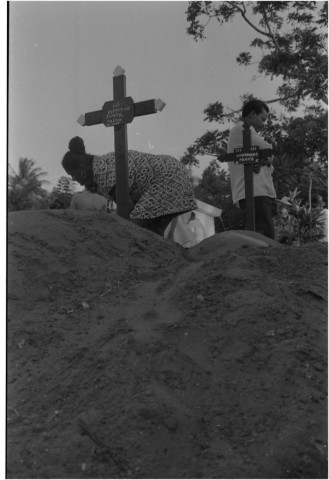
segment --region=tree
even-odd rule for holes
[[[66,176],[61,176],[56,185],[51,193],[51,201],[58,200],[63,204],[63,208],[69,208],[71,200],[75,192],[75,182],[71,178]]]
[[[242,2],[238,1],[210,2],[194,2],[189,2],[187,13],[187,20],[190,24],[186,32],[196,40],[204,39],[206,26],[214,17],[220,25],[233,20],[237,16],[241,16],[244,20],[258,35],[252,42],[250,46],[258,49],[263,53],[258,65],[258,71],[266,76],[282,78],[282,83],[277,91],[279,101],[291,111],[295,111],[301,101],[308,97],[316,101],[322,100],[327,102],[327,74],[328,70],[327,49],[328,2],[302,1],[278,1]],[[241,65],[249,65],[253,59],[251,52],[241,52],[236,61]]]
[[[214,161],[212,161],[202,174],[202,177],[198,184],[195,188],[195,193],[199,199],[219,208],[223,208],[223,204],[225,203],[227,197],[230,193],[230,185],[228,175],[228,173],[224,170]]]
[[[258,71],[266,76],[281,78],[282,82],[277,91],[277,98],[264,100],[269,104],[280,102],[290,112],[294,112],[304,99],[308,104],[303,117],[278,117],[271,107],[268,125],[264,132],[266,139],[274,146],[275,162],[274,182],[279,196],[284,195],[298,185],[305,197],[310,182],[326,196],[327,186],[327,114],[320,102],[327,99],[327,37],[328,13],[327,2],[190,2],[186,13],[189,24],[187,31],[196,40],[204,39],[207,24],[214,18],[221,25],[240,15],[258,35],[252,42],[251,47],[261,50],[261,59],[258,65]],[[188,148],[191,156],[185,155],[181,160],[187,165],[192,154],[195,166],[198,155],[210,155],[216,158],[226,152],[226,147],[229,129],[223,130],[208,130]],[[239,111],[226,108],[221,102],[216,101],[205,108],[205,121],[221,124],[231,120],[239,120]],[[239,65],[249,65],[253,58],[250,52],[242,52],[237,59]],[[244,94],[241,98],[241,103],[252,98],[252,95]]]
[[[8,193],[8,209],[11,211],[25,210],[43,208],[43,205],[48,193],[41,187],[45,184],[49,182],[40,178],[48,174],[40,168],[35,166],[35,162],[33,160],[25,158],[19,158],[18,174],[11,168],[12,172],[8,178],[9,182]]]
[[[243,216],[240,210],[234,207],[232,201],[230,185],[230,181],[228,173],[213,160],[203,173],[200,182],[194,188],[195,195],[198,199],[216,207],[222,209],[221,219],[215,219],[215,226],[217,232],[227,229],[238,229],[242,228],[243,222]]]
[[[306,200],[308,195],[309,184],[312,178],[313,187],[326,198],[327,194],[327,144],[328,140],[327,131],[327,123],[328,121],[327,112],[320,107],[314,108],[313,106],[306,111],[304,117],[291,117],[289,118],[283,117],[278,120],[273,112],[269,122],[264,131],[265,138],[273,145],[275,156],[275,168],[273,177],[278,197],[286,195],[290,190],[294,190],[297,185],[301,193],[301,197]]]

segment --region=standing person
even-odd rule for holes
[[[272,175],[274,169],[271,158],[268,164],[260,167],[259,171],[253,171],[254,192],[255,226],[256,231],[274,240],[275,234],[272,216],[273,202],[276,195],[275,189],[273,184]],[[258,133],[263,127],[267,119],[269,110],[268,106],[261,100],[254,99],[244,104],[242,110],[242,120],[234,126],[229,135],[227,153],[233,153],[235,148],[243,147],[243,125],[245,122],[250,125],[251,141],[251,146],[259,146],[260,149],[272,149],[271,145],[264,140]],[[244,166],[229,161],[229,169],[233,202],[234,204],[238,203],[240,208],[245,212],[246,208],[244,172]]]
[[[133,151],[128,151],[128,165],[130,212],[130,220],[140,226],[163,236],[166,228],[171,221],[180,214],[196,209],[197,206],[189,176],[185,166],[173,157],[162,155],[155,155]],[[99,156],[86,154],[83,140],[79,137],[74,137],[69,143],[69,151],[63,156],[62,165],[66,172],[76,181],[82,185],[94,185],[98,194],[116,201],[116,177],[115,156],[114,152]]]

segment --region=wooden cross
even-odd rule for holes
[[[113,101],[108,101],[104,103],[102,110],[90,112],[80,115],[77,121],[81,126],[89,126],[103,123],[107,127],[114,126],[115,161],[116,167],[116,192],[117,214],[128,220],[130,219],[129,185],[128,180],[128,152],[127,129],[127,124],[132,122],[135,117],[155,113],[163,110],[165,103],[160,99],[143,101],[135,103],[131,97],[126,97],[126,78],[124,69],[118,65],[113,72]]]
[[[219,161],[224,162],[228,162],[232,161],[236,163],[244,165],[245,198],[246,200],[246,229],[248,230],[255,231],[255,221],[254,198],[254,193],[253,172],[258,173],[261,166],[264,162],[265,159],[273,155],[272,149],[261,149],[257,146],[251,146],[251,135],[250,126],[246,121],[243,125],[243,148],[234,148],[234,153],[228,153],[219,157]]]

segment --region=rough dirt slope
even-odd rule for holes
[[[257,245],[228,233],[216,235],[189,251],[112,215],[52,211],[10,213],[8,219],[7,435],[7,478],[327,478],[327,246],[316,244],[306,247],[263,247],[261,235]]]

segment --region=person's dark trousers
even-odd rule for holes
[[[259,233],[272,239],[276,238],[275,237],[274,225],[273,223],[272,216],[273,200],[271,197],[263,196],[254,196],[255,220],[255,230]],[[244,212],[246,218],[246,202],[244,198],[238,202],[240,207]]]

